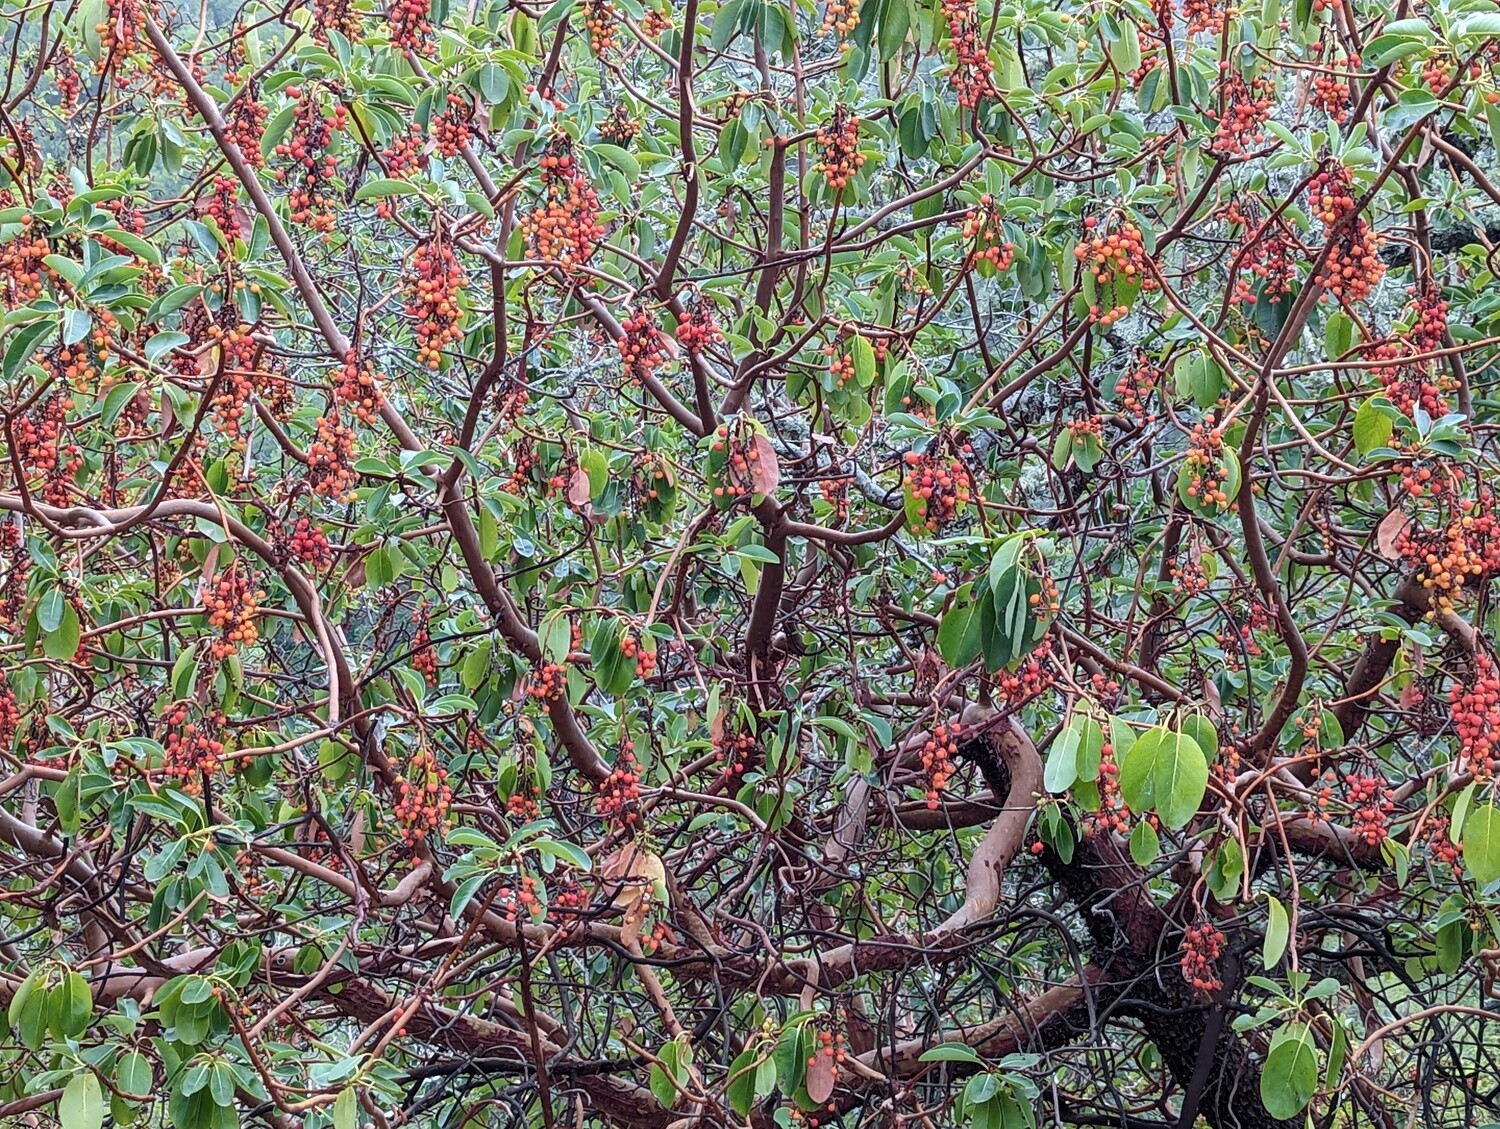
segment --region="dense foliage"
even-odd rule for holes
[[[6,1124],[227,1126],[979,1126],[1469,1126],[1499,1119],[1500,673],[1493,651],[1500,320],[1500,10],[1489,0],[1152,0],[479,0],[5,1],[0,166],[0,1119]]]

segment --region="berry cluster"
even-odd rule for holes
[[[394,177],[402,177],[426,168],[428,163],[426,148],[426,139],[420,125],[412,121],[405,132],[393,133],[389,143],[380,153],[380,161],[390,175]],[[380,211],[382,218],[391,218],[394,212]]]
[[[542,916],[544,909],[537,892],[538,885],[536,879],[528,874],[521,874],[518,881],[510,881],[495,895],[494,908],[507,922],[514,923],[521,919],[536,921]]]
[[[439,667],[437,651],[432,642],[427,607],[423,605],[412,612],[412,621],[416,628],[410,643],[411,667],[422,675],[428,686],[437,686],[439,678]]]
[[[1459,743],[1459,754],[1469,770],[1481,779],[1492,779],[1500,767],[1500,678],[1494,662],[1486,652],[1480,651],[1475,655],[1473,677],[1467,685],[1455,684],[1450,691],[1450,712]]]
[[[14,418],[14,435],[20,462],[29,475],[37,475],[43,477],[42,498],[50,504],[63,507],[72,503],[71,492],[69,484],[83,466],[82,448],[76,443],[63,441],[62,436],[67,414],[74,406],[74,401],[67,394],[52,395],[31,412]]]
[[[1340,72],[1349,68],[1358,66],[1357,58],[1343,61],[1334,61],[1335,70],[1319,73],[1314,76],[1309,93],[1309,101],[1329,116],[1335,124],[1343,125],[1349,118],[1351,91],[1348,81]]]
[[[1099,799],[1099,809],[1090,814],[1089,825],[1091,830],[1111,831],[1122,834],[1128,832],[1130,812],[1122,797],[1118,780],[1118,768],[1112,743],[1107,740],[1101,747],[1100,768],[1096,783]]]
[[[622,634],[619,644],[620,653],[627,658],[634,660],[637,677],[644,680],[650,677],[655,671],[657,663],[657,656],[654,649],[649,649],[643,645],[638,633],[631,629]]]
[[[247,235],[240,219],[242,212],[237,199],[238,183],[233,177],[217,175],[212,178],[210,195],[199,207],[200,214],[212,218],[230,243]]]
[[[953,758],[957,755],[959,738],[963,728],[962,723],[955,723],[951,726],[940,724],[934,727],[920,751],[919,757],[923,773],[928,784],[925,795],[927,808],[936,811],[939,806],[939,794],[953,776]]]
[[[641,122],[632,116],[623,103],[616,103],[597,127],[600,135],[604,140],[621,147],[627,146],[640,134],[642,127]]]
[[[708,304],[700,300],[688,305],[675,330],[675,336],[679,344],[694,356],[700,355],[710,346],[723,340],[723,335],[712,315],[712,311]]]
[[[722,424],[716,429],[710,447],[716,453],[724,453],[725,459],[722,481],[712,487],[715,498],[738,498],[760,493],[758,483],[762,481],[762,446],[766,441],[754,428],[749,419],[740,419]]]
[[[973,486],[972,475],[958,458],[935,452],[926,453],[908,452],[905,457],[904,487],[913,501],[913,508],[916,516],[912,523],[914,531],[925,529],[932,533],[940,532],[959,515],[970,499]]]
[[[841,103],[835,106],[832,123],[818,127],[815,138],[819,148],[819,158],[816,168],[831,189],[840,190],[847,186],[866,161],[858,146],[859,118]]]
[[[78,104],[82,91],[82,80],[74,56],[66,44],[60,43],[53,54],[52,67],[54,83],[58,92],[60,107],[66,112],[71,112]]]
[[[237,561],[214,577],[203,598],[210,625],[221,633],[210,650],[216,659],[227,659],[241,646],[253,645],[259,637],[253,620],[266,593],[256,587],[257,579],[249,568],[242,569]]]
[[[1121,285],[1139,284],[1142,290],[1153,290],[1157,285],[1147,272],[1147,260],[1142,234],[1135,224],[1128,222],[1121,224],[1118,230],[1100,235],[1098,218],[1090,216],[1084,220],[1086,234],[1074,250],[1075,257],[1092,276],[1100,299]],[[1107,309],[1097,300],[1089,309],[1090,319],[1105,327],[1113,324],[1128,313],[1128,305],[1114,302]]]
[[[1430,592],[1435,609],[1440,612],[1451,612],[1464,586],[1477,579],[1491,577],[1500,571],[1500,521],[1496,515],[1493,496],[1487,490],[1481,492],[1477,502],[1454,503],[1450,518],[1440,529],[1429,529],[1415,521],[1409,522],[1396,538],[1395,549],[1414,570],[1421,583]],[[1427,488],[1417,480],[1407,487],[1410,493]],[[1431,472],[1423,467],[1414,472],[1417,477]],[[1456,479],[1462,472],[1455,468],[1448,472]]]
[[[471,130],[472,106],[456,93],[448,93],[446,100],[446,108],[434,117],[431,124],[431,134],[438,150],[444,158],[454,158],[468,145],[472,137]]]
[[[228,108],[226,119],[226,131],[230,140],[239,150],[247,164],[255,169],[264,165],[261,142],[270,111],[259,99],[257,87],[252,86],[241,91]]]
[[[1038,645],[1015,670],[1002,670],[996,677],[996,690],[1000,698],[1013,707],[1018,708],[1048,690],[1055,684],[1057,676],[1049,660],[1052,652],[1052,641],[1049,635],[1043,638]]]
[[[941,11],[947,22],[955,60],[950,76],[959,104],[970,110],[977,109],[982,101],[994,98],[998,93],[987,45],[982,35],[982,28],[975,0],[941,0]]]
[[[1181,968],[1184,979],[1196,990],[1203,993],[1211,993],[1223,987],[1214,962],[1223,954],[1226,939],[1224,934],[1209,922],[1202,922],[1189,927],[1184,934],[1182,948]]]
[[[1357,775],[1349,776],[1347,783],[1352,827],[1355,835],[1371,847],[1379,846],[1389,835],[1389,819],[1395,808],[1392,791],[1383,777],[1376,775]]]
[[[1188,35],[1210,33],[1217,38],[1222,34],[1225,16],[1223,8],[1217,5],[1214,0],[1183,0],[1183,15],[1186,20]]]
[[[352,410],[355,417],[366,425],[374,422],[384,404],[384,398],[380,388],[379,377],[368,360],[363,360],[356,349],[351,348],[347,353],[335,382],[334,391],[337,398]]]
[[[316,435],[308,450],[308,481],[310,488],[315,495],[342,502],[353,500],[355,486],[357,479],[352,467],[355,445],[355,435],[334,410],[316,420]]]
[[[140,0],[106,0],[104,20],[94,26],[100,40],[100,58],[95,68],[97,74],[106,74],[118,67],[121,62],[138,51],[145,34],[147,17],[146,10]]]
[[[827,0],[823,19],[820,28],[821,34],[834,33],[841,41],[847,38],[858,26],[860,22],[859,4],[854,0]]]
[[[1264,125],[1274,105],[1274,82],[1260,76],[1247,83],[1239,72],[1230,72],[1223,80],[1220,93],[1222,112],[1209,107],[1204,116],[1218,123],[1211,148],[1215,154],[1231,157],[1244,155],[1265,139]]]
[[[973,245],[972,254],[974,260],[987,262],[997,270],[1004,270],[1014,262],[1014,244],[1005,237],[1002,215],[989,194],[983,194],[980,199],[980,206],[968,209],[962,228],[962,238]]]
[[[622,741],[615,767],[599,785],[595,801],[595,810],[604,819],[625,828],[639,825],[641,817],[639,809],[640,783],[640,769],[635,757],[633,742],[627,738]]]
[[[1434,862],[1447,868],[1455,879],[1462,876],[1461,857],[1461,847],[1453,842],[1450,832],[1451,822],[1447,812],[1439,811],[1433,816],[1427,842],[1429,853]]]
[[[45,237],[23,234],[0,245],[0,297],[8,310],[31,303],[43,294],[43,279],[51,274],[43,261],[52,251]],[[29,226],[32,218],[28,215],[22,217],[22,223]]]
[[[1352,172],[1346,167],[1331,160],[1325,162],[1310,183],[1309,196],[1313,213],[1325,224],[1325,231],[1332,243],[1315,281],[1339,299],[1356,300],[1368,297],[1385,273],[1385,265],[1378,254],[1381,241],[1373,235],[1363,217],[1353,214],[1357,203],[1352,192]]]
[[[398,49],[423,54],[428,51],[432,43],[433,30],[430,21],[430,0],[394,0],[388,15],[390,43]]]
[[[834,522],[840,524],[847,520],[849,513],[849,479],[824,478],[818,482],[821,498],[832,510]]]
[[[1210,411],[1191,430],[1183,473],[1189,478],[1186,493],[1203,505],[1216,507],[1222,512],[1237,512],[1237,501],[1225,493],[1226,477],[1222,454],[1224,448],[1222,428],[1216,425],[1214,412]]]
[[[727,726],[713,741],[716,762],[723,764],[725,780],[732,785],[737,784],[747,773],[759,767],[763,751],[754,731],[748,728],[732,731]]]
[[[407,294],[405,307],[407,314],[418,319],[417,334],[418,341],[417,360],[431,371],[440,368],[443,348],[462,337],[459,297],[465,285],[465,276],[452,249],[443,238],[440,230],[433,238],[424,242],[416,249],[406,286]]]
[[[620,24],[619,14],[610,0],[585,0],[586,26],[589,33],[591,48],[596,57],[603,58],[615,44],[617,31]]]
[[[540,702],[560,699],[565,695],[567,672],[565,665],[553,662],[546,662],[534,673],[532,681],[528,688],[528,694]]]
[[[527,236],[530,253],[538,259],[559,264],[566,270],[581,265],[591,257],[606,232],[606,227],[599,222],[600,206],[596,191],[565,141],[552,143],[539,161],[544,197],[534,210],[522,217],[521,226]]]
[[[1196,544],[1182,548],[1172,559],[1169,566],[1169,575],[1175,590],[1185,597],[1189,598],[1200,595],[1208,589],[1209,583],[1202,561],[1201,552]]]
[[[291,560],[315,571],[321,571],[331,567],[333,560],[332,548],[323,529],[305,516],[300,516],[287,539],[287,551]]]
[[[276,155],[289,163],[289,167],[275,170],[276,179],[290,184],[291,219],[295,223],[306,224],[314,230],[326,234],[333,230],[339,205],[333,186],[337,173],[337,159],[330,150],[333,134],[344,130],[348,112],[342,104],[336,104],[331,115],[325,117],[322,107],[310,93],[292,85],[285,92],[297,103],[288,138],[275,146]]]
[[[1155,420],[1155,414],[1149,407],[1150,398],[1160,384],[1163,373],[1159,367],[1143,356],[1121,374],[1115,386],[1115,395],[1124,409],[1139,423],[1146,423]]]
[[[623,362],[626,377],[634,387],[653,377],[666,358],[667,338],[646,310],[636,310],[621,323],[622,334],[615,343]]]
[[[1384,363],[1376,370],[1387,397],[1408,416],[1419,406],[1432,418],[1442,418],[1450,409],[1445,395],[1458,387],[1447,366],[1438,366],[1430,359],[1413,359],[1401,364]],[[1448,304],[1437,287],[1429,285],[1418,294],[1412,304],[1412,326],[1396,339],[1379,343],[1367,351],[1374,360],[1385,362],[1401,361],[1409,358],[1420,358],[1443,348],[1447,341],[1448,327],[1447,318]]]
[[[312,34],[315,40],[326,48],[329,44],[329,31],[336,31],[351,43],[360,43],[363,37],[362,21],[351,0],[316,0],[313,6],[314,16],[310,22]]]
[[[30,554],[25,549],[21,526],[8,517],[0,525],[0,567],[4,573],[3,582],[0,582],[0,627],[13,631],[19,623],[19,616],[25,605],[31,562]]]
[[[224,714],[215,711],[207,713],[198,720],[190,720],[189,704],[177,703],[170,707],[162,719],[168,728],[163,739],[163,770],[168,776],[181,781],[181,789],[190,796],[201,792],[201,776],[211,775],[220,767],[225,748],[221,735],[227,720]]]
[[[833,343],[825,345],[823,351],[828,360],[828,370],[833,380],[834,390],[844,389],[855,377],[856,371],[852,353],[842,352],[839,346]]]
[[[412,846],[425,840],[429,832],[444,828],[453,793],[447,782],[448,774],[438,763],[434,754],[425,747],[415,753],[399,784],[394,813],[403,840]]]
[[[0,680],[0,751],[10,753],[20,725],[21,717],[19,702],[8,682]]]
[[[1281,218],[1263,224],[1252,233],[1247,231],[1239,262],[1241,273],[1236,277],[1235,297],[1241,304],[1252,305],[1258,300],[1250,278],[1258,278],[1261,282],[1259,297],[1273,305],[1278,304],[1289,292],[1295,273],[1296,256],[1292,234]]]

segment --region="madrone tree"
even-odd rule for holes
[[[1500,853],[1496,467],[1500,345],[1500,9],[1490,0],[672,0],[4,0],[0,165],[0,1123],[25,1126],[560,1127],[1116,1126],[1120,1129],[1471,1126],[1500,1120]]]

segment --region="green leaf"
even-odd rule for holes
[[[49,996],[48,1007],[50,1025],[58,1037],[77,1037],[87,1029],[93,1013],[93,1000],[89,984],[81,974],[70,970]]]
[[[1262,1071],[1260,1086],[1262,1102],[1273,1117],[1287,1119],[1294,1117],[1307,1106],[1316,1090],[1319,1076],[1317,1056],[1307,1023],[1295,1023],[1281,1029],[1274,1037]]]
[[[355,198],[359,200],[378,199],[401,195],[420,195],[420,190],[409,182],[397,179],[377,178],[364,183],[355,193]]]
[[[36,610],[37,624],[43,632],[55,632],[61,624],[67,602],[60,588],[54,586],[46,590],[39,599]]]
[[[1139,820],[1133,829],[1129,841],[1129,849],[1132,859],[1139,865],[1143,867],[1148,865],[1160,855],[1160,839],[1154,827],[1147,820]]]
[[[334,1129],[356,1129],[358,1113],[357,1093],[354,1086],[350,1085],[341,1090],[334,1104],[333,1117]]]
[[[985,1060],[971,1047],[961,1042],[944,1042],[923,1052],[919,1058],[919,1062],[958,1062],[981,1066],[986,1065]]]
[[[1200,746],[1191,738],[1158,725],[1140,736],[1120,763],[1119,781],[1122,795],[1131,809],[1137,811],[1155,810],[1165,825],[1178,830],[1187,824],[1199,809],[1208,782],[1208,764]]]
[[[981,653],[983,638],[977,604],[970,598],[971,586],[966,584],[959,592],[940,622],[937,637],[938,650],[946,664],[953,669],[959,669],[971,663]]]
[[[876,371],[876,361],[873,348],[868,340],[861,335],[854,335],[851,352],[856,380],[862,389],[869,387],[873,384]]]
[[[115,1075],[115,1085],[123,1093],[129,1096],[141,1098],[149,1097],[153,1090],[153,1073],[150,1061],[138,1051],[131,1051],[121,1056],[116,1066]]]
[[[1370,398],[1362,402],[1356,412],[1353,424],[1353,435],[1356,447],[1361,455],[1365,455],[1374,449],[1387,446],[1393,433],[1393,421],[1377,408],[1375,398]]]
[[[98,1080],[91,1070],[84,1069],[68,1082],[58,1103],[58,1111],[62,1129],[100,1129],[103,1123],[105,1108],[102,1090]]]
[[[1268,920],[1263,946],[1262,957],[1265,968],[1269,971],[1280,961],[1286,950],[1289,939],[1289,919],[1286,909],[1276,897],[1267,894]]]
[[[1481,886],[1486,886],[1500,878],[1500,808],[1491,802],[1473,808],[1464,821],[1462,839],[1463,857],[1466,868]]]
[[[6,343],[3,364],[3,377],[7,382],[14,380],[40,346],[43,340],[57,329],[56,315],[52,315],[27,325],[10,334]]]
[[[71,660],[77,652],[81,635],[80,626],[76,611],[71,604],[65,602],[63,614],[58,628],[45,636],[43,643],[43,651],[46,656],[58,661]]]

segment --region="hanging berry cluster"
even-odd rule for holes
[[[181,790],[190,796],[201,793],[201,778],[219,770],[226,747],[221,738],[227,719],[223,713],[211,710],[196,720],[190,719],[190,709],[188,703],[177,703],[167,709],[162,721],[167,728],[163,738],[163,772],[169,777],[180,781]]]
[[[1084,220],[1085,238],[1075,247],[1075,257],[1093,279],[1097,300],[1089,308],[1090,319],[1102,326],[1112,325],[1129,312],[1128,303],[1116,301],[1105,295],[1119,296],[1120,288],[1137,285],[1143,290],[1154,290],[1158,284],[1147,273],[1147,257],[1141,232],[1133,222],[1123,222],[1117,230],[1100,234],[1098,217],[1089,216]]]
[[[713,740],[716,763],[723,765],[724,780],[730,788],[735,788],[742,780],[746,773],[756,770],[762,764],[764,751],[752,728],[732,728],[726,724]]]
[[[266,593],[257,588],[257,579],[252,571],[235,561],[226,569],[218,573],[208,585],[203,598],[210,625],[220,633],[211,648],[212,656],[221,660],[229,658],[242,646],[254,645],[259,636],[253,620]]]
[[[822,34],[832,33],[841,41],[846,40],[858,26],[860,21],[859,7],[856,0],[827,0],[823,19],[820,28]]]
[[[362,359],[356,349],[351,348],[346,355],[335,382],[334,391],[337,399],[350,408],[357,419],[362,423],[371,424],[376,420],[384,404],[384,398],[380,388],[380,378],[368,360]]]
[[[1458,389],[1457,382],[1448,368],[1429,357],[1400,364],[1384,363],[1376,370],[1387,397],[1403,412],[1412,417],[1418,406],[1435,420],[1447,414],[1449,407],[1446,395]],[[1397,339],[1382,342],[1367,350],[1372,359],[1383,362],[1401,361],[1407,358],[1419,358],[1442,349],[1447,341],[1448,326],[1447,319],[1448,304],[1437,287],[1429,285],[1418,293],[1412,304],[1412,326]]]
[[[840,524],[847,520],[849,513],[849,480],[845,478],[822,478],[818,483],[821,499],[832,511],[832,519],[835,524]]]
[[[528,687],[528,694],[538,701],[543,702],[562,699],[566,688],[567,672],[566,667],[561,664],[553,662],[546,662],[533,673],[532,681]]]
[[[70,112],[77,107],[82,91],[82,80],[74,56],[66,44],[60,43],[53,54],[52,61],[53,80],[59,96],[59,103],[64,112]]]
[[[1347,121],[1350,113],[1351,90],[1344,72],[1359,68],[1358,55],[1348,59],[1335,60],[1331,70],[1318,72],[1314,77],[1309,92],[1309,102],[1328,115],[1335,124],[1342,125]]]
[[[968,209],[962,229],[962,238],[972,245],[972,256],[974,261],[986,262],[996,270],[1004,270],[1014,262],[1014,244],[1005,237],[1002,215],[989,194],[983,194],[980,199],[979,206]]]
[[[1378,847],[1389,835],[1389,819],[1395,808],[1392,790],[1384,778],[1377,775],[1355,774],[1347,778],[1348,800],[1351,810],[1351,829],[1356,837],[1371,847]]]
[[[641,122],[630,114],[624,104],[616,103],[597,127],[600,136],[606,141],[621,147],[627,146],[640,134],[642,127]]]
[[[1450,690],[1450,712],[1459,744],[1459,755],[1469,771],[1484,780],[1493,779],[1500,765],[1500,674],[1490,656],[1482,650],[1475,654],[1472,678],[1467,685],[1455,684]]]
[[[432,237],[416,247],[407,281],[406,313],[419,320],[416,331],[418,340],[417,361],[432,371],[440,367],[443,348],[462,338],[460,299],[466,279],[452,249],[440,227]]]
[[[1237,483],[1233,481],[1226,459],[1222,428],[1216,424],[1216,414],[1209,410],[1191,430],[1183,473],[1186,477],[1185,494],[1200,505],[1223,512],[1237,512]]]
[[[446,158],[454,158],[469,144],[472,136],[471,130],[472,106],[456,93],[448,93],[445,109],[434,117],[431,126],[432,138],[440,154]]]
[[[30,303],[43,295],[43,279],[51,274],[43,260],[52,252],[47,240],[40,236],[30,236],[25,233],[0,245],[0,297],[9,311]],[[31,216],[22,216],[22,223],[30,225]]]
[[[695,356],[701,355],[710,346],[723,340],[722,332],[714,320],[710,306],[701,299],[688,304],[675,329],[675,336],[679,344],[691,354]]]
[[[1413,570],[1420,583],[1429,591],[1434,610],[1444,613],[1451,612],[1465,586],[1479,579],[1492,577],[1500,573],[1500,521],[1495,512],[1493,495],[1486,489],[1482,489],[1477,500],[1439,500],[1439,519],[1435,528],[1416,520],[1409,521],[1395,539],[1394,549]],[[1455,477],[1455,484],[1444,492],[1455,493],[1461,470],[1453,467],[1448,473]],[[1427,467],[1408,472],[1418,477],[1432,472]],[[1407,491],[1426,489],[1425,482],[1418,480]]]
[[[139,51],[146,31],[146,9],[140,0],[106,0],[104,20],[94,26],[100,40],[100,58],[95,68],[97,74],[110,73],[117,69],[122,61]]]
[[[859,118],[841,103],[835,106],[832,122],[818,127],[815,140],[819,147],[819,159],[816,167],[830,189],[839,190],[847,186],[866,161],[858,146]]]
[[[655,375],[656,371],[665,361],[667,340],[665,335],[645,309],[637,309],[621,323],[622,334],[615,343],[624,365],[624,372],[631,385],[638,386]]]
[[[586,18],[586,25],[589,35],[591,48],[596,57],[602,58],[612,49],[620,22],[620,17],[610,0],[586,0],[585,6]]]
[[[355,445],[354,432],[339,417],[337,409],[317,419],[315,437],[308,449],[308,484],[314,494],[340,502],[351,501],[357,479],[352,468]]]
[[[19,624],[19,617],[25,605],[32,559],[24,547],[24,539],[20,525],[7,515],[0,523],[0,573],[4,573],[0,585],[0,627],[13,632]]]
[[[982,28],[974,0],[942,0],[941,11],[947,22],[955,62],[950,72],[950,80],[960,105],[968,109],[977,109],[983,101],[996,97],[998,93],[987,45],[982,37]]]
[[[211,191],[208,197],[200,206],[200,213],[213,219],[220,230],[231,244],[247,235],[240,220],[242,212],[237,200],[238,182],[233,178],[217,174],[211,181]],[[228,253],[221,248],[221,256]]]
[[[1288,295],[1296,270],[1295,238],[1280,217],[1267,221],[1251,232],[1246,233],[1239,262],[1241,272],[1236,278],[1235,298],[1242,304],[1253,305],[1259,298],[1274,306]],[[1252,287],[1251,278],[1260,279],[1259,295]]]
[[[640,770],[634,754],[634,743],[627,737],[622,742],[615,766],[606,778],[599,783],[595,803],[595,810],[605,821],[626,829],[639,826],[641,815],[639,810],[640,782]]]
[[[332,548],[323,529],[305,516],[299,516],[286,542],[286,550],[290,559],[307,568],[317,571],[325,570],[333,564]]]
[[[389,34],[392,45],[400,50],[426,54],[432,46],[433,30],[430,20],[430,0],[394,0],[388,15]]]
[[[1313,214],[1322,221],[1331,244],[1315,281],[1336,297],[1345,300],[1358,300],[1368,297],[1385,274],[1385,266],[1378,253],[1380,242],[1371,232],[1365,218],[1355,214],[1352,171],[1331,159],[1324,162],[1309,184],[1309,198]]]
[[[325,234],[333,230],[339,205],[333,183],[337,175],[337,158],[330,150],[334,133],[344,130],[348,112],[340,102],[327,117],[311,91],[292,86],[285,92],[297,103],[288,138],[275,146],[275,154],[288,163],[288,167],[276,170],[276,178],[290,185],[291,220]]]
[[[325,47],[329,45],[329,31],[336,31],[351,43],[362,42],[363,32],[362,21],[351,0],[315,0],[313,7],[313,18],[310,22],[312,33],[316,41]]]
[[[15,738],[20,726],[21,714],[18,699],[7,681],[0,680],[0,752],[9,753],[12,749]]]
[[[1210,33],[1216,37],[1221,36],[1224,23],[1224,10],[1213,0],[1183,0],[1182,8],[1189,35]]]
[[[226,116],[226,131],[231,142],[238,148],[246,163],[253,168],[261,168],[264,164],[261,142],[269,115],[269,110],[260,99],[258,85],[252,84],[240,91],[228,108]]]
[[[1052,645],[1051,636],[1042,639],[1036,648],[1013,670],[1001,670],[996,677],[996,689],[999,697],[1009,705],[1018,708],[1049,690],[1056,683],[1057,675],[1051,662]]]
[[[775,464],[774,449],[752,420],[744,416],[721,424],[716,430],[710,443],[711,465],[723,464],[713,487],[713,497],[722,506],[742,497],[769,493],[779,472]]]
[[[1222,988],[1222,982],[1217,973],[1216,962],[1223,953],[1226,939],[1224,934],[1212,924],[1205,921],[1189,927],[1184,933],[1181,964],[1183,978],[1196,990],[1203,993],[1212,993]]]
[[[1222,81],[1220,93],[1221,111],[1210,107],[1204,115],[1218,124],[1211,148],[1215,154],[1228,157],[1244,156],[1265,140],[1264,123],[1269,119],[1275,98],[1274,81],[1258,75],[1248,83],[1239,72],[1229,72]]]
[[[1115,395],[1124,410],[1130,414],[1139,424],[1155,420],[1155,414],[1150,408],[1150,399],[1159,385],[1163,374],[1159,367],[1144,357],[1140,357],[1120,375],[1115,387]]]
[[[446,769],[440,766],[431,750],[424,747],[414,754],[400,781],[394,813],[403,841],[413,846],[425,840],[430,832],[445,829],[452,798]]]
[[[421,674],[429,688],[438,685],[439,675],[438,655],[431,638],[428,612],[425,604],[412,612],[412,619],[415,629],[410,645],[411,661],[412,668]]]
[[[644,646],[640,634],[633,629],[627,629],[620,638],[619,648],[622,655],[634,661],[637,678],[644,680],[650,678],[656,669],[657,655],[655,649]]]
[[[66,506],[72,503],[71,482],[84,464],[82,449],[78,444],[62,438],[67,414],[75,406],[72,398],[64,394],[57,394],[47,398],[30,412],[15,418],[13,428],[19,461],[29,477],[40,477],[43,483],[41,493],[43,500],[54,506]]]
[[[939,724],[934,727],[920,750],[919,757],[923,775],[927,783],[925,795],[928,810],[937,810],[939,806],[939,795],[952,778],[954,758],[957,754],[959,739],[963,730],[962,722],[949,725]]]
[[[1098,831],[1125,834],[1129,829],[1130,812],[1123,799],[1118,780],[1118,768],[1112,742],[1106,740],[1101,748],[1099,773],[1096,782],[1099,804],[1097,810],[1087,814],[1085,826],[1087,834]]]
[[[595,189],[564,139],[552,143],[539,161],[544,197],[534,210],[522,217],[521,226],[527,237],[530,253],[536,258],[559,265],[566,270],[582,265],[591,257],[606,232],[606,227],[599,222],[600,206]]]
[[[907,500],[908,523],[913,530],[939,534],[962,512],[970,500],[974,484],[971,473],[958,457],[940,450],[933,450],[925,453],[911,452],[906,453],[903,485]]]

